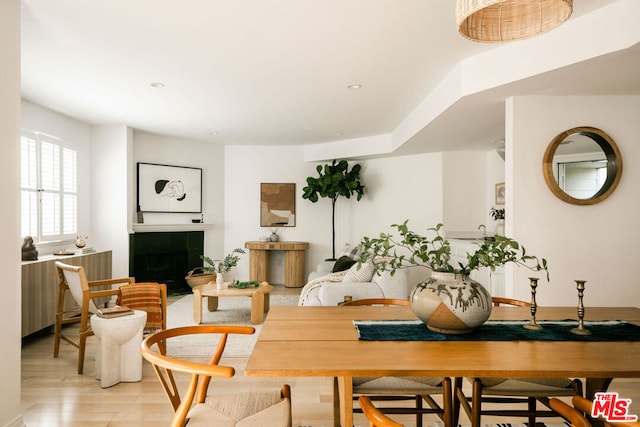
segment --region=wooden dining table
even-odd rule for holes
[[[272,307],[263,326],[245,370],[245,376],[292,377],[338,377],[339,408],[334,408],[335,425],[353,426],[352,378],[358,376],[404,376],[465,377],[526,377],[549,378],[566,377],[586,379],[585,389],[587,397],[592,397],[596,391],[605,391],[613,378],[640,378],[640,341],[448,341],[360,341],[353,320],[416,320],[415,316],[409,307],[347,306],[341,307]],[[585,311],[585,320],[621,320],[640,325],[640,307],[588,307]],[[539,307],[536,314],[538,320],[561,320],[578,318],[576,307]],[[490,320],[529,320],[531,315],[528,307],[494,307]]]

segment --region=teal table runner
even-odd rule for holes
[[[529,340],[556,341],[640,341],[640,327],[623,321],[584,321],[584,327],[593,333],[587,336],[577,335],[570,332],[572,328],[577,327],[578,322],[574,320],[552,321],[536,321],[544,329],[535,331],[522,328],[530,321],[489,321],[471,333],[459,335],[444,334],[430,331],[422,321],[386,320],[388,321],[354,321],[360,340],[379,341],[506,341]]]

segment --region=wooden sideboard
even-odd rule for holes
[[[58,289],[58,281],[54,262],[59,261],[69,264],[83,266],[87,275],[88,280],[110,279],[112,274],[112,254],[110,250],[91,253],[66,256],[60,256],[46,255],[35,261],[23,261],[21,277],[22,295],[22,337],[26,336],[55,324]],[[71,301],[65,304],[75,304]]]
[[[285,281],[284,285],[287,287],[302,287],[305,283],[305,252],[310,245],[306,242],[285,241],[279,242],[264,242],[253,241],[245,243],[245,248],[249,249],[250,253],[250,280],[254,280],[260,282],[269,281],[269,251],[285,251],[284,267],[285,273]]]

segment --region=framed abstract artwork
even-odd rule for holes
[[[295,183],[261,183],[260,192],[260,227],[295,227]]]
[[[198,168],[147,163],[137,162],[137,202],[138,210],[143,212],[202,213],[202,169]]]

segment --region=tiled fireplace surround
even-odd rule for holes
[[[199,256],[203,254],[204,242],[204,231],[178,231],[176,232],[147,232],[130,234],[129,275],[135,277],[137,282],[148,281],[162,283],[166,283],[169,294],[178,294],[190,292],[190,288],[184,278],[190,270],[203,264]]]

